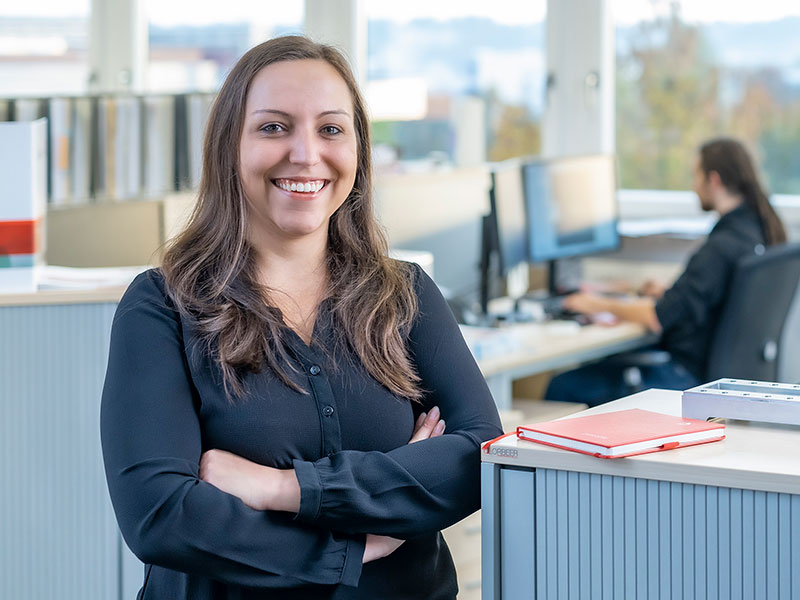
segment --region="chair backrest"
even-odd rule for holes
[[[800,355],[791,356],[781,355],[789,342],[800,335],[800,331],[791,332],[786,329],[787,319],[795,305],[800,277],[800,244],[788,244],[767,249],[762,255],[749,256],[741,260],[734,273],[722,311],[713,336],[709,357],[707,381],[725,377],[766,381],[779,381],[783,378],[790,378],[800,370],[794,363],[800,364]]]

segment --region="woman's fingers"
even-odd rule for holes
[[[443,434],[445,426],[444,420],[440,419],[440,412],[438,407],[433,407],[429,413],[422,413],[416,420],[414,432],[409,442],[412,443],[439,436]]]

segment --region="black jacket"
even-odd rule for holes
[[[661,342],[662,347],[670,352],[674,360],[686,368],[701,381],[705,380],[710,344],[735,268],[740,259],[753,254],[759,245],[763,249],[766,244],[762,223],[757,213],[745,204],[722,216],[712,230],[703,246],[691,257],[684,272],[656,305],[656,313],[663,330]]]

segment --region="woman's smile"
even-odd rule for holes
[[[317,193],[321,191],[328,182],[326,179],[310,179],[280,178],[271,180],[274,185],[284,191],[296,193],[299,197],[314,197]]]

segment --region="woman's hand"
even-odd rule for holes
[[[422,412],[417,419],[412,436],[408,443],[410,444],[427,439],[440,436],[445,432],[445,421],[440,418],[440,412],[438,407],[434,407],[429,413]],[[367,534],[365,548],[362,563],[367,563],[388,556],[402,545],[404,541],[387,536]]]
[[[444,433],[445,427],[445,421],[440,418],[440,412],[438,407],[435,407],[427,414],[423,412],[419,416],[416,422],[413,434],[409,442],[409,444],[431,438],[440,436]]]
[[[362,563],[366,563],[388,556],[403,544],[404,540],[395,539],[391,537],[371,534],[366,534],[366,543]]]
[[[295,513],[299,511],[300,501],[300,487],[293,469],[282,470],[261,465],[224,450],[214,449],[202,453],[199,474],[201,479],[223,491],[239,498],[248,506],[256,510],[275,510]]]

